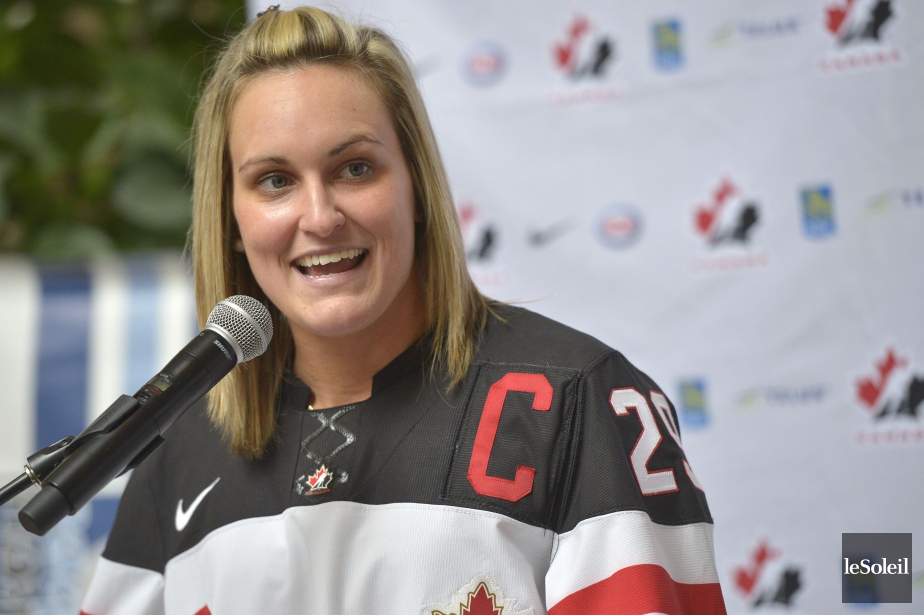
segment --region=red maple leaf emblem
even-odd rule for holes
[[[590,31],[591,25],[589,21],[583,15],[576,15],[571,25],[568,30],[568,39],[563,43],[556,43],[553,49],[553,53],[556,64],[560,69],[571,70],[576,62],[579,44],[584,35]]]
[[[826,27],[835,37],[839,32],[851,10],[854,0],[845,0],[844,4],[828,6],[825,10],[826,14]]]
[[[503,606],[497,606],[495,594],[489,592],[486,582],[481,582],[476,588],[474,592],[469,592],[467,598],[467,604],[459,603],[459,615],[502,615],[504,608]],[[432,612],[432,615],[447,615],[437,610]]]
[[[725,203],[729,197],[733,196],[739,191],[731,180],[725,178],[713,194],[713,203],[709,205],[705,205],[698,207],[695,213],[695,223],[697,231],[703,235],[709,235]]]
[[[889,378],[895,369],[904,367],[908,364],[907,359],[899,357],[895,354],[893,349],[887,349],[886,357],[881,361],[876,364],[877,374],[872,377],[866,377],[858,379],[856,383],[857,387],[857,395],[861,402],[871,410],[873,409],[885,389]]]
[[[326,466],[322,465],[314,474],[307,479],[307,481],[311,491],[313,491],[325,488],[330,481],[332,476]]]
[[[211,612],[207,606],[205,606],[195,613],[195,615],[211,615]]]
[[[757,547],[751,557],[751,561],[748,565],[736,567],[734,574],[735,585],[747,596],[750,595],[756,586],[765,565],[768,561],[779,556],[780,552],[772,548],[765,539]]]
[[[488,592],[486,584],[483,582],[478,585],[475,592],[469,594],[469,604],[461,608],[460,615],[502,615],[503,607],[496,607],[494,594]]]

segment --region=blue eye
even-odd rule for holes
[[[369,164],[362,162],[354,162],[347,165],[344,169],[343,174],[349,178],[357,178],[361,177],[369,171]]]
[[[276,174],[268,176],[260,180],[258,184],[266,190],[273,191],[282,190],[290,185],[289,179],[285,176]]]

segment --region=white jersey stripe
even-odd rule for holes
[[[550,608],[571,594],[610,577],[619,570],[641,564],[653,564],[663,567],[675,582],[687,584],[719,583],[713,559],[713,528],[711,524],[699,523],[677,526],[666,526],[653,523],[644,511],[623,511],[581,521],[573,530],[559,536],[557,547],[546,582],[547,606]]]
[[[164,615],[163,593],[164,589],[164,578],[161,574],[148,570],[113,562],[104,558],[99,559],[92,582],[84,600],[81,612],[84,615]]]
[[[330,502],[314,506],[294,507],[277,516],[243,520],[215,530],[194,547],[167,563],[165,606],[168,614],[193,614],[206,606],[215,614],[290,613],[328,615],[364,613],[392,615],[420,613],[423,605],[449,602],[453,591],[470,583],[478,575],[489,575],[508,598],[516,600],[516,611],[533,609],[534,615],[544,614],[544,575],[551,557],[552,533],[499,514],[457,507],[417,504],[366,505],[348,502]]]

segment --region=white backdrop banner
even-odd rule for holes
[[[915,534],[912,569],[914,604],[882,604],[863,611],[916,614],[924,603],[924,404],[924,37],[924,3],[908,0],[644,1],[563,3],[514,1],[348,0],[332,6],[348,16],[380,27],[401,41],[415,65],[452,183],[473,277],[487,295],[526,306],[593,335],[620,350],[656,380],[677,406],[686,453],[706,490],[714,517],[718,569],[729,613],[851,613],[859,609],[841,602],[841,534],[845,532],[905,532]],[[0,472],[12,478],[29,452],[71,432],[122,392],[134,391],[193,331],[191,299],[178,257],[100,264],[78,272],[41,269],[20,260],[1,263]],[[37,543],[15,531],[15,516],[0,510],[0,613],[62,611],[85,573],[62,566],[61,552],[82,552],[105,536],[118,486],[57,541]],[[78,339],[66,348],[52,344],[65,330]],[[251,15],[267,7],[251,3]]]

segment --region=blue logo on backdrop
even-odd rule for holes
[[[624,203],[614,203],[603,208],[595,221],[595,234],[602,245],[612,249],[623,249],[631,247],[639,240],[643,227],[641,214],[634,206]]]
[[[698,429],[706,427],[709,422],[706,401],[706,381],[701,378],[682,379],[679,386],[680,392],[680,422],[689,428]]]
[[[496,84],[505,76],[508,65],[507,53],[501,45],[492,41],[484,40],[472,44],[462,58],[460,65],[461,72],[469,83],[476,86],[485,87]]]
[[[656,21],[652,27],[654,62],[658,69],[665,71],[674,71],[682,68],[684,61],[682,45],[682,24],[678,18]]]
[[[833,193],[830,185],[824,184],[817,186],[804,188],[801,193],[801,200],[804,229],[807,236],[815,238],[821,238],[834,234],[836,230],[834,216]]]

